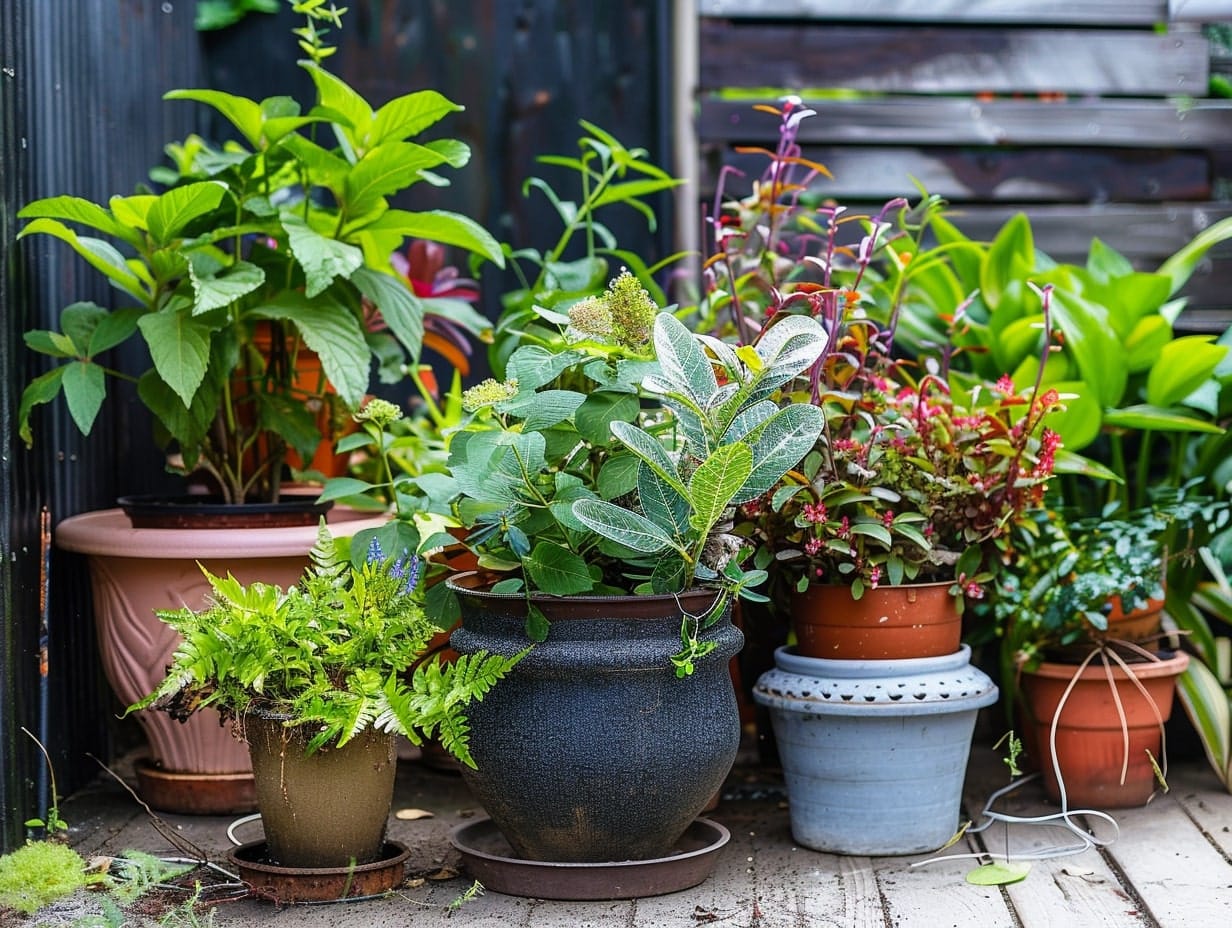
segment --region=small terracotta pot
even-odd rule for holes
[[[1117,596],[1110,599],[1111,609],[1107,616],[1107,630],[1101,631],[1091,628],[1088,640],[1050,649],[1046,655],[1055,662],[1079,664],[1090,652],[1094,644],[1104,644],[1128,660],[1138,660],[1141,656],[1135,647],[1129,647],[1124,643],[1131,643],[1144,650],[1154,653],[1159,651],[1162,626],[1163,599],[1150,599],[1145,606],[1127,614],[1123,610],[1121,597]]]
[[[1177,652],[1163,659],[1129,664],[1132,673],[1149,695],[1145,696],[1116,662],[1106,667],[1098,657],[1079,673],[1079,665],[1045,662],[1036,670],[1022,673],[1021,689],[1025,718],[1024,739],[1028,751],[1038,762],[1048,798],[1060,803],[1061,795],[1053,760],[1054,750],[1064,785],[1068,807],[1112,808],[1141,806],[1149,800],[1157,783],[1150,758],[1162,763],[1161,723],[1170,718],[1176,679],[1188,665],[1188,654]],[[1122,724],[1109,672],[1126,718]],[[1062,705],[1063,695],[1077,674],[1077,681]],[[1124,783],[1121,778],[1123,764],[1127,764]],[[1056,717],[1055,740],[1050,734]]]
[[[880,660],[936,657],[956,653],[961,645],[961,620],[948,582],[877,587],[866,591],[859,600],[852,599],[850,586],[811,585],[802,593],[795,594],[792,601],[792,618],[797,638],[796,653],[803,656],[830,659]]]

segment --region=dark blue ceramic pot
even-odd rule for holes
[[[677,678],[669,657],[679,650],[682,610],[702,615],[715,599],[711,590],[678,596],[584,597],[542,597],[535,600],[552,624],[547,641],[539,644],[480,703],[468,709],[476,770],[463,769],[467,784],[515,851],[523,859],[556,862],[598,862],[664,858],[720,787],[734,762],[740,738],[738,707],[728,665],[744,641],[726,613],[704,636],[718,644],[689,677]],[[451,645],[463,655],[480,650],[511,656],[526,648],[524,597],[486,592],[475,574],[462,574],[450,581],[462,604],[462,625],[451,636]]]

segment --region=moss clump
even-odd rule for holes
[[[84,859],[69,846],[52,842],[40,841],[31,843],[0,858],[0,909],[9,908],[25,914],[30,914],[84,886],[87,880]]]

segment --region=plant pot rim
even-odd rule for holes
[[[317,502],[316,496],[304,493],[288,493],[277,502],[256,502],[228,503],[219,496],[186,494],[180,495],[130,495],[118,497],[116,502],[136,528],[189,528],[207,530],[235,527],[278,527],[296,525],[315,525],[333,506],[333,501]]]
[[[1094,659],[1078,674],[1079,664],[1053,661],[1043,661],[1034,669],[1023,669],[1023,674],[1052,679],[1070,680],[1077,675],[1083,681],[1108,679],[1104,662]],[[1126,663],[1135,678],[1144,679],[1180,675],[1186,668],[1191,660],[1187,652],[1179,651],[1161,653],[1172,655],[1155,660],[1144,660]],[[1113,661],[1107,664],[1115,678],[1126,678],[1126,670],[1118,663]]]
[[[706,588],[694,588],[679,594],[577,595],[559,596],[542,593],[532,593],[529,598],[550,620],[603,618],[617,619],[680,616],[684,608],[692,614],[702,614],[713,604],[720,594],[718,590]],[[498,593],[488,589],[493,575],[480,571],[466,571],[449,577],[446,581],[448,588],[456,594],[476,599],[511,616],[525,617],[526,596],[522,593]]]
[[[304,557],[317,539],[317,525],[253,529],[229,528],[206,531],[191,529],[135,529],[121,509],[113,508],[82,513],[61,521],[55,528],[55,545],[64,550],[96,556],[169,560],[184,559],[195,560],[265,557]],[[348,536],[365,528],[378,528],[387,521],[387,516],[353,518],[354,513],[335,511],[329,523],[334,537]]]
[[[957,652],[937,657],[878,660],[856,660],[806,657],[785,646],[775,650],[775,667],[759,677],[752,696],[756,702],[775,710],[818,716],[856,716],[872,718],[891,718],[947,714],[983,709],[996,701],[999,690],[989,676],[970,664],[971,648],[963,644]]]
[[[941,581],[911,582],[897,584],[881,583],[875,588],[867,587],[859,600],[851,598],[854,603],[867,600],[871,597],[885,597],[902,596],[922,592],[928,593],[941,589],[947,590],[955,584],[951,579]],[[802,591],[792,591],[793,598],[807,597],[811,595],[824,595],[830,591],[835,595],[842,590],[850,598],[851,585],[838,583],[811,583]]]

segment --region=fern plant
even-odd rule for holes
[[[449,664],[421,660],[438,628],[426,615],[422,604],[421,559],[407,549],[388,559],[375,538],[362,562],[353,565],[343,545],[337,545],[322,521],[307,571],[299,584],[287,590],[261,582],[243,585],[230,575],[223,579],[203,570],[213,592],[206,608],[160,611],[158,616],[183,636],[164,682],[128,711],[154,706],[181,718],[208,706],[241,723],[248,712],[271,712],[286,717],[288,726],[311,726],[310,752],[330,742],[341,746],[368,728],[406,735],[415,745],[432,736],[464,764],[474,765],[468,749],[466,706],[482,698],[519,659],[476,653]]]

